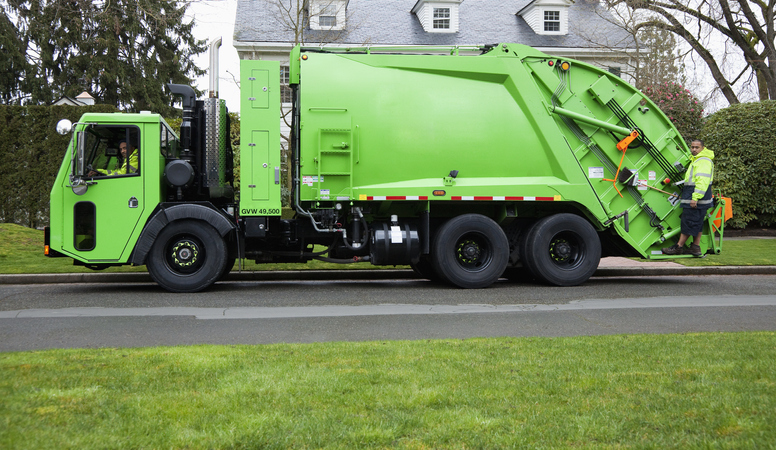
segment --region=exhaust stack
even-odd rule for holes
[[[219,59],[219,49],[223,40],[219,37],[210,43],[210,47],[209,56],[210,60],[209,75],[209,98],[218,98]]]

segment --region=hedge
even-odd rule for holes
[[[67,106],[14,106],[0,105],[0,222],[14,223],[33,228],[47,225],[49,212],[49,194],[70,139],[70,135],[61,136],[55,132],[56,123],[65,117],[75,123],[86,111],[101,112],[115,112],[116,108],[106,105],[100,105],[83,107]]]
[[[705,121],[701,137],[708,148],[715,152],[715,188],[720,189],[723,195],[733,198],[733,218],[726,224],[735,228],[744,228],[748,225],[770,226],[776,223],[776,101],[764,101],[762,102],[733,105],[712,115]]]

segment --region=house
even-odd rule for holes
[[[463,46],[509,43],[525,44],[559,57],[568,57],[600,66],[619,76],[629,78],[626,69],[631,66],[627,52],[635,46],[632,36],[614,24],[613,16],[596,0],[238,0],[233,43],[241,59],[278,60],[281,64],[281,98],[285,119],[281,123],[282,136],[289,136],[289,119],[286,113],[290,110],[291,92],[289,85],[289,54],[295,42],[312,46],[319,45],[348,47],[373,46]]]
[[[58,100],[52,105],[56,106],[64,105],[73,106],[90,106],[95,104],[95,99],[88,93],[85,91],[80,94],[74,98],[64,96]]]
[[[430,45],[445,46],[511,43],[525,44],[560,57],[568,57],[601,66],[618,75],[627,76],[628,58],[626,51],[635,47],[632,36],[614,24],[614,18],[597,0],[267,0],[238,0],[233,43],[241,59],[268,59],[281,61],[281,73],[287,78],[288,55],[295,41],[307,45],[362,46]]]

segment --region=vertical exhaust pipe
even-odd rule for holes
[[[194,119],[194,110],[196,102],[196,93],[190,86],[174,84],[168,84],[168,87],[173,95],[181,96],[183,109],[182,120],[180,131],[181,136],[182,159],[189,161],[192,159],[191,153],[192,141],[192,123]]]
[[[209,98],[218,98],[219,78],[219,49],[222,43],[222,39],[219,37],[210,43],[209,57],[210,61],[209,72]]]

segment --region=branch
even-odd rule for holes
[[[668,9],[682,12],[697,18],[701,21],[714,22],[712,18],[703,14],[698,10],[691,10],[686,6],[673,0],[669,3],[627,0],[628,6],[652,11],[663,17],[668,23],[661,26],[683,38],[704,61],[711,72],[714,79],[728,102],[732,104],[741,103],[710,52],[693,34],[689,32]],[[715,29],[729,36],[730,30],[717,23],[708,23]],[[657,21],[654,20],[643,24],[638,24],[637,27],[656,26]],[[698,35],[700,36],[700,27]]]
[[[240,82],[238,78],[232,73],[228,70],[226,70],[226,74],[227,72],[232,78],[237,87],[240,88]]]

